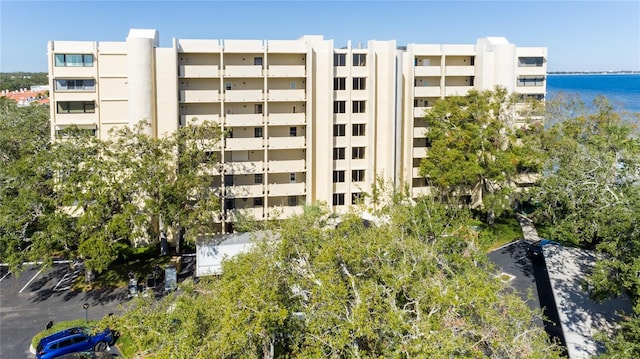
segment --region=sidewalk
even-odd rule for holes
[[[517,213],[517,217],[521,227],[523,233],[524,241],[531,243],[539,241],[540,239],[534,226],[532,221],[524,215],[518,214]]]

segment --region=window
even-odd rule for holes
[[[296,89],[297,87],[297,86],[296,82],[290,82],[290,89]]]
[[[226,82],[225,85],[225,89],[227,90],[231,90],[232,88],[232,83],[230,82]]]
[[[333,183],[340,183],[345,182],[345,171],[343,170],[339,170],[341,171],[333,171]]]
[[[261,104],[254,104],[254,114],[262,114],[263,112],[263,105]]]
[[[344,205],[344,193],[334,193],[333,196],[333,205],[336,206],[340,205]]]
[[[258,66],[262,66],[263,62],[263,58],[261,57],[254,57],[254,65]]]
[[[70,79],[57,79],[55,83],[55,91],[95,91],[95,80],[91,79],[78,80]]]
[[[93,67],[93,55],[89,54],[55,54],[55,67]]]
[[[264,206],[264,202],[263,197],[257,197],[253,199],[253,203],[254,207]]]
[[[344,101],[334,101],[334,113],[345,113],[346,111],[346,102]]]
[[[352,106],[352,113],[364,113],[365,111],[365,101],[353,101]]]
[[[231,210],[235,208],[235,199],[225,199],[224,204],[225,210]]]
[[[544,80],[545,80],[544,76],[523,76],[518,78],[517,86],[529,87],[530,86],[543,86],[544,84]]]
[[[365,136],[365,124],[353,124],[352,127],[352,136]]]
[[[352,159],[364,159],[365,157],[365,147],[353,147],[352,150]]]
[[[257,184],[262,184],[263,182],[263,174],[254,174],[254,183]]]
[[[346,65],[346,54],[334,54],[334,66],[339,67],[347,66]]]
[[[259,127],[255,128],[254,129],[254,137],[256,138],[263,137],[263,128]]]
[[[364,197],[363,194],[358,192],[359,193],[352,193],[351,198],[351,204],[357,204],[362,203]]]
[[[366,78],[353,78],[353,90],[365,90],[366,86]]]
[[[290,137],[296,137],[297,135],[297,128],[295,127],[290,127]]]
[[[333,126],[333,136],[336,137],[343,137],[347,134],[345,132],[346,126],[343,124],[337,124]]]
[[[298,197],[296,196],[289,196],[288,199],[288,206],[297,206],[298,204]]]
[[[543,66],[544,58],[542,57],[519,57],[518,60],[518,66],[521,67],[541,67]]]
[[[64,113],[95,113],[95,103],[92,101],[61,101],[57,103],[57,113],[61,114]]]
[[[233,175],[225,175],[224,178],[224,185],[227,186],[233,186],[234,182],[234,180]]]
[[[353,54],[353,66],[365,66],[366,64],[366,54]]]
[[[352,182],[363,182],[365,179],[365,170],[359,169],[361,170],[352,170]]]
[[[341,148],[333,148],[333,160],[344,160],[345,158],[345,148],[343,147]]]
[[[290,183],[296,183],[296,173],[290,173]]]
[[[334,90],[345,90],[346,88],[346,78],[342,78],[344,77],[340,78],[334,78]]]

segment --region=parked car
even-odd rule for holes
[[[63,355],[76,352],[89,351],[101,352],[106,350],[109,344],[113,344],[113,334],[109,328],[97,333],[92,333],[91,329],[83,327],[73,327],[55,333],[41,339],[38,344],[36,350],[36,359],[48,359],[57,358]]]
[[[533,260],[540,260],[544,258],[543,251],[543,247],[547,245],[560,245],[559,243],[551,240],[546,239],[542,239],[535,242],[530,243],[527,248],[527,252]]]
[[[82,351],[84,352],[78,352],[66,354],[56,359],[112,359],[116,356],[112,354],[107,352]]]

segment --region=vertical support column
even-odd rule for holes
[[[140,37],[127,37],[128,81],[129,115],[129,125],[133,126],[142,121],[146,121],[150,124],[146,131],[147,135],[155,135],[156,120],[154,114],[154,69],[153,52],[154,44],[153,39]]]

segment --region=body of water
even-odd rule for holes
[[[549,74],[547,77],[547,99],[551,100],[560,93],[572,96],[577,95],[586,103],[591,103],[596,96],[601,95],[605,96],[616,108],[634,112],[640,112],[640,74]]]

